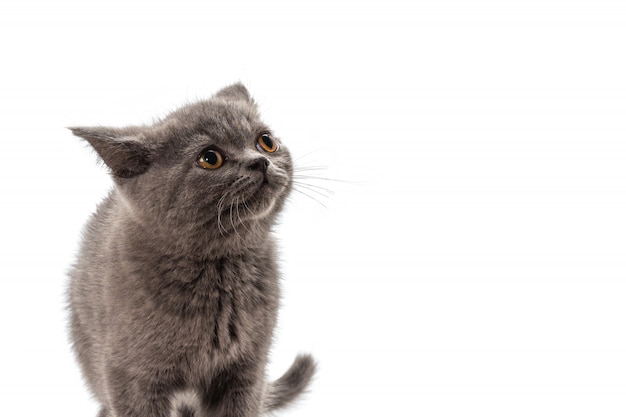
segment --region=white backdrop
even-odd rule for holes
[[[282,252],[284,302],[268,373],[276,378],[299,351],[312,351],[320,363],[320,372],[307,398],[281,416],[626,416],[626,70],[626,2],[589,0],[414,1],[386,0],[332,1],[25,1],[3,0],[0,6],[0,325],[0,396],[2,415],[95,417],[97,409],[83,385],[66,339],[64,303],[65,273],[75,254],[81,226],[112,183],[92,152],[63,126],[143,124],[190,100],[202,98],[237,80],[244,82],[260,104],[263,116],[304,166],[326,167],[311,174],[341,180],[312,182],[335,193],[316,202],[295,192],[277,230]]]

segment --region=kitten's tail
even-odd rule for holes
[[[315,372],[316,366],[314,359],[309,355],[298,355],[288,370],[279,378],[275,382],[269,383],[264,400],[264,411],[270,411],[284,407],[290,403],[300,394],[304,391],[311,380]]]

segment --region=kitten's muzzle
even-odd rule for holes
[[[270,163],[269,159],[263,156],[258,156],[260,157],[257,157],[248,164],[248,168],[252,170],[256,170],[260,171],[264,173],[267,172],[268,166],[269,168]]]

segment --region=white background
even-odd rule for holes
[[[96,416],[97,407],[85,389],[67,342],[64,309],[65,274],[76,252],[81,226],[112,183],[90,149],[63,127],[77,125],[121,125],[147,123],[191,99],[202,98],[237,80],[244,82],[260,104],[265,119],[289,147],[300,166],[326,166],[309,174],[342,180],[309,182],[335,192],[329,197],[315,195],[326,207],[295,192],[277,230],[282,250],[284,301],[268,373],[277,378],[298,351],[311,351],[320,362],[319,374],[307,398],[281,416],[625,416],[626,412],[626,2],[597,0],[569,1],[381,1],[1,1],[0,6],[0,399],[2,416]]]

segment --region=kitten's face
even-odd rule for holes
[[[246,135],[238,146],[203,135],[196,138],[198,143],[209,143],[196,155],[195,168],[191,174],[195,178],[190,184],[193,188],[208,192],[200,196],[199,204],[216,208],[217,214],[232,214],[232,210],[236,210],[237,219],[246,218],[260,219],[272,213],[277,201],[289,184],[289,168],[283,155],[286,151],[275,137],[266,128],[257,134],[251,133]]]
[[[169,149],[154,165],[152,171],[146,172],[145,181],[138,180],[139,188],[147,186],[153,188],[154,182],[164,177],[177,179],[168,186],[167,199],[158,198],[160,215],[188,220],[191,213],[196,213],[194,224],[206,224],[213,228],[216,224],[221,236],[235,232],[241,235],[250,224],[272,216],[280,207],[290,188],[292,171],[291,159],[286,147],[259,119],[255,109],[247,102],[215,99],[210,102],[193,105],[173,114],[164,123],[169,126],[166,135],[176,139],[169,141]],[[177,129],[184,124],[182,132]]]
[[[73,129],[74,133],[87,138],[111,169],[118,189],[132,216],[146,226],[174,240],[189,239],[213,241],[217,239],[238,239],[241,244],[271,227],[290,190],[293,168],[291,159],[286,147],[259,118],[255,104],[241,85],[234,85],[221,91],[209,101],[203,101],[183,107],[152,127],[120,129],[121,136],[106,146],[99,143],[103,136],[87,129]]]

